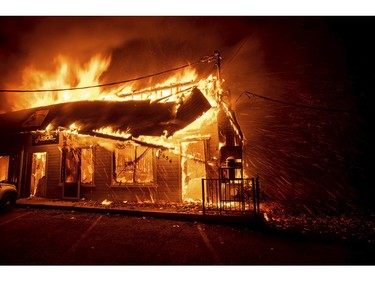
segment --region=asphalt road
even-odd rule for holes
[[[362,265],[375,264],[373,249],[358,245],[329,242],[300,240],[292,237],[280,236],[275,233],[266,233],[253,229],[210,224],[159,219],[144,217],[132,217],[121,215],[112,215],[55,210],[21,208],[17,208],[12,213],[0,215],[0,235],[1,239],[0,256],[0,265],[351,265],[357,264]]]

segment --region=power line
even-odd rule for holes
[[[249,38],[249,37],[250,36],[246,37],[238,48],[235,52],[230,59],[228,59],[226,64],[222,67],[222,71],[224,72],[224,67],[226,70],[226,66],[230,64],[239,53],[242,48],[247,42]]]
[[[288,102],[274,99],[260,95],[255,94],[247,91],[242,92],[240,95],[236,100],[236,104],[240,98],[245,94],[249,99],[252,97],[257,97],[266,100],[286,105],[291,106],[309,109],[316,110],[333,112],[346,113],[353,113],[358,114],[358,111],[341,109],[333,108],[328,108],[312,106],[305,105],[293,103]]]
[[[161,75],[167,73],[179,70],[188,67],[192,66],[196,64],[206,62],[201,59],[202,60],[192,63],[186,64],[182,66],[171,69],[166,70],[156,73],[143,76],[131,79],[113,82],[95,85],[86,86],[80,87],[65,88],[51,89],[27,89],[23,90],[19,89],[0,89],[0,92],[16,92],[20,93],[29,92],[51,92],[68,91],[79,90],[95,88],[110,86],[122,84],[131,82],[148,78]]]

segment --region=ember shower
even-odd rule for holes
[[[327,209],[338,211],[346,205],[353,206],[374,193],[370,190],[368,176],[372,166],[372,148],[367,126],[370,112],[371,97],[367,93],[371,88],[372,72],[368,70],[373,60],[370,40],[356,35],[356,29],[371,30],[374,23],[373,18],[307,17],[2,17],[0,35],[1,44],[0,89],[66,88],[108,83],[142,76],[194,62],[219,50],[222,56],[221,77],[225,81],[221,87],[230,91],[230,102],[245,137],[244,156],[246,175],[260,177],[264,200],[276,201],[286,206],[295,204],[318,210]],[[0,109],[2,113],[30,108],[38,103],[30,104],[30,93],[17,93],[1,92],[2,98]],[[168,76],[154,76],[123,85],[123,92],[143,89],[163,83]],[[204,79],[215,72],[215,64],[195,67],[193,74],[197,80]],[[58,98],[56,93],[44,93],[41,100]],[[243,95],[244,91],[286,103],[280,103],[250,95]],[[110,93],[118,90],[116,86],[95,90]],[[68,97],[70,101],[76,98],[73,90]],[[59,82],[47,84],[56,77],[60,78]],[[329,109],[341,109],[348,112],[334,112]],[[314,107],[328,110],[315,110],[308,107]],[[181,79],[187,73],[180,72]]]

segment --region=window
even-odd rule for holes
[[[64,173],[63,182],[68,183],[74,183],[78,182],[78,178],[79,156],[78,150],[66,150],[64,156],[63,163],[65,164],[64,169]]]
[[[79,149],[75,149],[67,150],[63,153],[62,162],[61,178],[61,182],[70,183],[78,182],[79,178],[81,184],[92,185],[93,183],[94,166],[93,163],[93,152],[92,148],[81,148]]]
[[[93,184],[93,174],[94,170],[93,165],[93,153],[92,148],[82,148],[81,151],[81,183],[84,184]]]
[[[0,181],[6,181],[8,180],[9,162],[9,156],[0,156]]]
[[[116,148],[114,154],[114,182],[117,184],[135,184],[154,183],[153,155],[152,148],[130,144],[124,144]]]

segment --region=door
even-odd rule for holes
[[[206,178],[206,163],[205,150],[206,142],[203,140],[198,140],[196,141],[187,141],[181,143],[181,149],[182,155],[181,159],[182,175],[182,201],[197,201],[202,200],[202,178]]]
[[[47,153],[45,152],[35,152],[37,153],[32,153],[32,163],[31,172],[30,193],[30,197],[46,197],[47,188],[46,175],[46,165]]]
[[[68,150],[66,148],[63,152],[63,199],[80,199],[80,167],[81,157],[79,149],[72,149]]]

